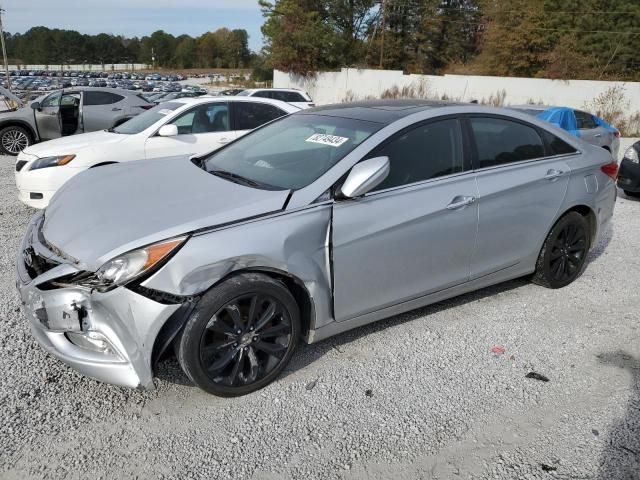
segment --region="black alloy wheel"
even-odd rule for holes
[[[263,387],[275,378],[289,360],[297,343],[299,332],[299,311],[295,301],[285,286],[276,280],[261,274],[242,274],[228,282],[223,283],[205,295],[187,323],[179,341],[178,358],[185,372],[198,386],[211,393],[222,396],[242,395]]]
[[[583,216],[576,212],[569,212],[558,221],[549,234],[540,253],[536,266],[536,271],[533,278],[534,282],[550,288],[560,288],[567,285],[576,279],[581,273],[585,264],[590,245],[589,224]]]

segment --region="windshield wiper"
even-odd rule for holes
[[[255,181],[237,174],[228,171],[222,170],[210,170],[209,173],[228,180],[254,187],[261,187],[261,184]]]

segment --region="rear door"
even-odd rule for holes
[[[550,229],[564,199],[570,175],[567,155],[548,155],[550,147],[543,136],[553,135],[529,124],[504,117],[492,116],[468,116],[466,122],[475,144],[474,167],[476,171],[479,194],[479,220],[477,244],[471,264],[471,280],[506,268],[513,267],[529,259],[537,257],[539,248]],[[572,151],[572,147],[557,139]]]
[[[60,106],[62,91],[57,91],[44,98],[41,102],[39,110],[34,110],[35,118],[40,138],[43,140],[47,140],[61,137]]]
[[[89,132],[111,128],[118,119],[124,117],[126,113],[123,106],[124,96],[112,92],[96,90],[98,91],[87,90],[83,91],[82,110],[82,117],[85,132]]]
[[[334,206],[332,236],[334,275],[334,307],[336,321],[342,321],[432,293],[467,281],[477,228],[477,191],[475,177],[466,165],[460,124],[456,117],[415,125],[391,138],[367,157],[388,156],[390,160],[390,173],[385,181],[362,198],[337,201]]]
[[[228,143],[236,138],[235,132],[230,130],[230,113],[229,104],[225,102],[213,102],[195,106],[168,123],[178,126],[178,135],[171,137],[161,137],[156,134],[148,138],[145,142],[145,158],[155,158],[178,155],[198,155],[213,151]]]
[[[241,136],[258,127],[264,124],[286,115],[288,113],[273,105],[258,101],[237,101],[231,102],[232,120],[232,127],[237,137]]]

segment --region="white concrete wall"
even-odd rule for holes
[[[274,70],[274,87],[299,88],[307,91],[318,105],[373,97],[377,98],[384,91],[395,86],[400,89],[406,86],[421,87],[427,90],[430,98],[440,98],[444,95],[457,101],[486,100],[503,90],[506,92],[505,104],[524,104],[529,102],[584,108],[585,104],[610,88],[618,85],[622,87],[629,102],[629,113],[640,112],[640,82],[618,82],[575,80],[570,81],[529,78],[493,77],[454,75],[435,76],[431,75],[405,75],[400,71],[365,70],[344,68],[337,72],[320,72],[315,77],[307,79],[291,74]]]
[[[100,72],[105,71],[107,72],[115,70],[124,71],[131,71],[151,68],[150,65],[144,64],[129,64],[88,64],[42,65],[9,65],[9,70],[53,70],[58,71],[62,70],[67,71],[75,70],[80,71],[93,71]]]

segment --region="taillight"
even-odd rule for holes
[[[620,138],[621,136],[621,135],[620,131],[616,130],[614,133],[615,138]]]
[[[601,169],[602,172],[611,178],[615,181],[617,178],[619,168],[618,165],[616,161],[614,161],[602,166]]]

